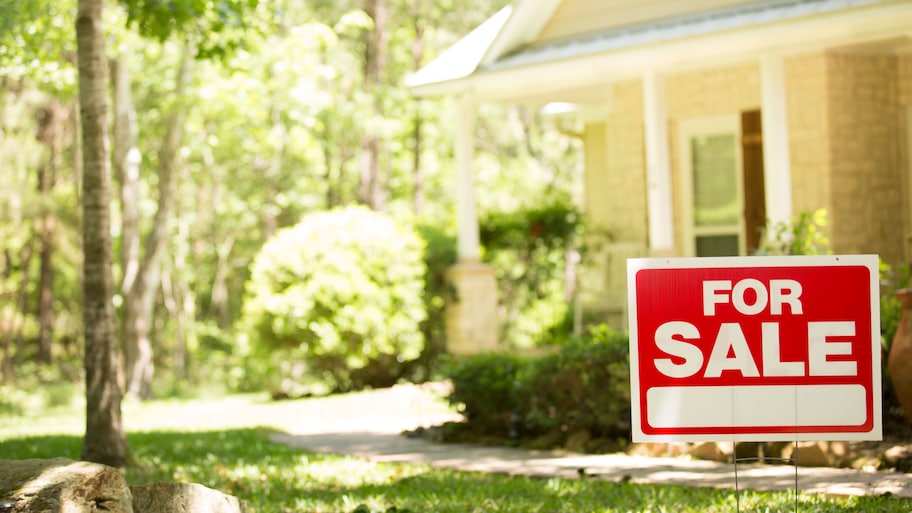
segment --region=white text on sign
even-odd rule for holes
[[[831,360],[831,356],[844,357],[852,355],[852,339],[856,334],[855,321],[817,321],[807,323],[807,361],[781,361],[779,322],[761,322],[761,370],[757,364],[740,323],[720,323],[708,360],[699,346],[689,341],[701,341],[702,335],[693,323],[673,319],[660,325],[655,333],[655,343],[660,350],[675,358],[657,358],[653,360],[657,370],[669,378],[689,378],[704,369],[703,378],[719,378],[725,370],[739,372],[744,377],[818,376],[853,376],[857,374],[857,362],[852,360]],[[708,280],[703,282],[703,312],[705,316],[715,316],[717,305],[730,304],[742,315],[756,315],[768,309],[771,315],[802,315],[801,284],[794,280],[782,279],[769,280],[768,285],[756,279],[746,278],[733,283],[729,280]]]

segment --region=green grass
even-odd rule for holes
[[[271,427],[242,426],[246,420],[263,421],[263,416],[250,415],[239,417],[236,408],[247,404],[267,416],[273,407],[246,396],[222,403],[174,402],[129,405],[133,426],[128,435],[130,446],[141,467],[127,469],[127,482],[138,485],[161,481],[192,481],[235,495],[247,501],[255,513],[320,512],[324,513],[409,512],[415,513],[444,512],[462,513],[487,512],[545,513],[569,512],[654,513],[735,512],[735,499],[732,491],[687,487],[605,482],[593,479],[540,479],[443,470],[418,465],[373,463],[357,458],[318,454],[270,442]],[[63,457],[78,458],[81,445],[80,414],[61,412],[54,416],[29,418],[0,417],[0,457],[13,459]],[[836,498],[802,495],[799,503],[801,512],[830,513],[904,513],[912,509],[912,501],[886,497]],[[793,512],[795,498],[787,493],[741,492],[741,512]],[[200,411],[207,404],[214,406],[205,417],[215,424],[224,415],[225,429],[199,425],[199,418],[180,430],[173,427],[190,418],[185,412]],[[153,427],[144,430],[141,422]]]

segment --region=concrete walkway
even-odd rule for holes
[[[318,452],[359,456],[374,461],[426,464],[442,468],[520,475],[577,478],[582,474],[605,480],[735,488],[735,470],[733,465],[685,458],[658,458],[620,454],[593,455],[484,446],[436,443],[420,438],[407,438],[400,433],[419,427],[430,427],[454,418],[453,414],[429,406],[426,389],[411,386],[399,390],[391,389],[339,399],[337,404],[321,399],[319,414],[314,413],[304,429],[295,429],[293,425],[283,426],[287,432],[273,435],[274,441]],[[836,495],[889,494],[912,499],[912,474],[862,471],[844,469],[800,467],[797,472],[798,488],[801,492]],[[737,474],[738,488],[760,490],[786,490],[795,488],[796,471],[794,466],[782,465],[739,464]]]

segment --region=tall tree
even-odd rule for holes
[[[181,145],[185,115],[183,94],[190,80],[195,48],[190,45],[184,49],[175,86],[175,96],[177,100],[165,121],[165,133],[158,155],[157,169],[159,193],[158,206],[150,232],[145,241],[145,252],[125,297],[124,320],[124,343],[126,370],[125,392],[129,395],[147,399],[151,396],[151,385],[154,368],[152,344],[150,338],[156,293],[161,283],[161,262],[168,239],[168,227],[174,210],[178,155]]]
[[[361,202],[376,210],[382,209],[385,203],[386,187],[384,181],[384,175],[381,165],[381,136],[379,126],[383,115],[381,103],[382,97],[379,90],[383,83],[382,77],[388,63],[387,54],[388,34],[387,30],[388,16],[387,0],[367,0],[364,10],[373,21],[373,29],[364,32],[364,90],[371,99],[372,114],[361,142],[361,169],[359,195]]]
[[[123,425],[121,408],[122,394],[118,382],[120,360],[115,339],[115,316],[112,302],[113,292],[112,251],[110,228],[110,177],[107,120],[108,109],[106,91],[108,70],[105,52],[102,16],[104,0],[79,0],[76,21],[79,96],[83,143],[82,195],[83,211],[83,317],[85,344],[86,402],[86,430],[83,443],[82,459],[118,467],[126,466],[129,451]]]
[[[51,197],[60,160],[63,126],[68,114],[66,107],[53,98],[39,110],[38,121],[39,125],[36,137],[47,148],[47,156],[44,163],[38,165],[38,192],[44,201],[42,215],[37,223],[37,231],[40,242],[39,297],[39,326],[37,360],[42,363],[51,363],[54,321],[54,271],[52,265],[54,250],[54,238],[57,223],[55,215],[50,211]]]

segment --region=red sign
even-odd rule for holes
[[[881,407],[878,261],[875,255],[844,256],[628,259],[633,441],[778,440],[873,440],[881,438]]]

